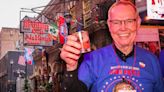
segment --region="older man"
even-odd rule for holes
[[[84,55],[84,59],[78,69],[78,60],[80,56],[80,49],[81,47],[77,40],[76,36],[71,35],[68,37],[68,41],[64,45],[61,51],[60,57],[66,62],[66,66],[67,70],[65,73],[65,77],[63,81],[63,91],[68,92],[88,92],[86,91],[95,92],[163,92],[164,88],[162,82],[161,72],[159,67],[158,60],[153,54],[145,50],[134,45],[134,40],[136,36],[137,30],[139,29],[141,20],[135,7],[131,2],[125,1],[119,1],[112,5],[108,12],[108,18],[107,23],[112,37],[114,42],[110,45],[89,53]]]

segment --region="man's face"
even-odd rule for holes
[[[128,46],[133,45],[134,40],[136,36],[136,32],[140,24],[138,17],[137,18],[136,13],[134,9],[129,5],[125,6],[126,5],[118,5],[120,6],[116,6],[112,8],[111,13],[107,16],[111,16],[110,17],[108,20],[108,24],[110,32],[115,44],[120,47]]]

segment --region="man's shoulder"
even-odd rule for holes
[[[156,56],[151,52],[143,48],[136,46],[136,54],[141,57],[146,57],[144,58],[148,57],[147,58],[153,57],[151,58],[156,58]]]
[[[136,51],[137,51],[144,54],[153,54],[151,52],[147,50],[136,45]]]
[[[164,49],[162,49],[160,53],[160,54],[164,55]]]

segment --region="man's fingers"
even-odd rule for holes
[[[79,49],[81,49],[81,44],[80,43],[76,41],[68,40],[65,44],[65,45],[73,47]]]
[[[59,50],[61,50],[60,57],[65,61],[67,66],[67,70],[70,70],[71,71],[76,69],[77,67],[79,57],[80,59],[80,55],[81,51],[80,53],[81,46],[79,42],[78,43],[78,38],[74,35],[69,35],[67,38],[67,40],[65,44],[63,45],[62,49]]]
[[[80,49],[75,48],[67,45],[66,43],[63,47],[63,50],[76,54],[80,54]]]
[[[66,51],[62,51],[61,56],[66,62],[66,63],[70,63],[69,62],[67,58],[70,58],[77,61],[79,59],[80,55],[78,54],[71,53]]]
[[[70,61],[66,64],[70,66],[75,66],[77,64],[77,60],[72,59],[70,58],[66,58],[67,61]]]

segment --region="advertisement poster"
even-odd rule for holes
[[[161,49],[160,46],[159,33],[157,28],[140,28],[138,32],[135,40],[137,46],[138,45],[140,47],[141,47],[150,51],[154,54],[158,56],[159,56],[159,53]]]

